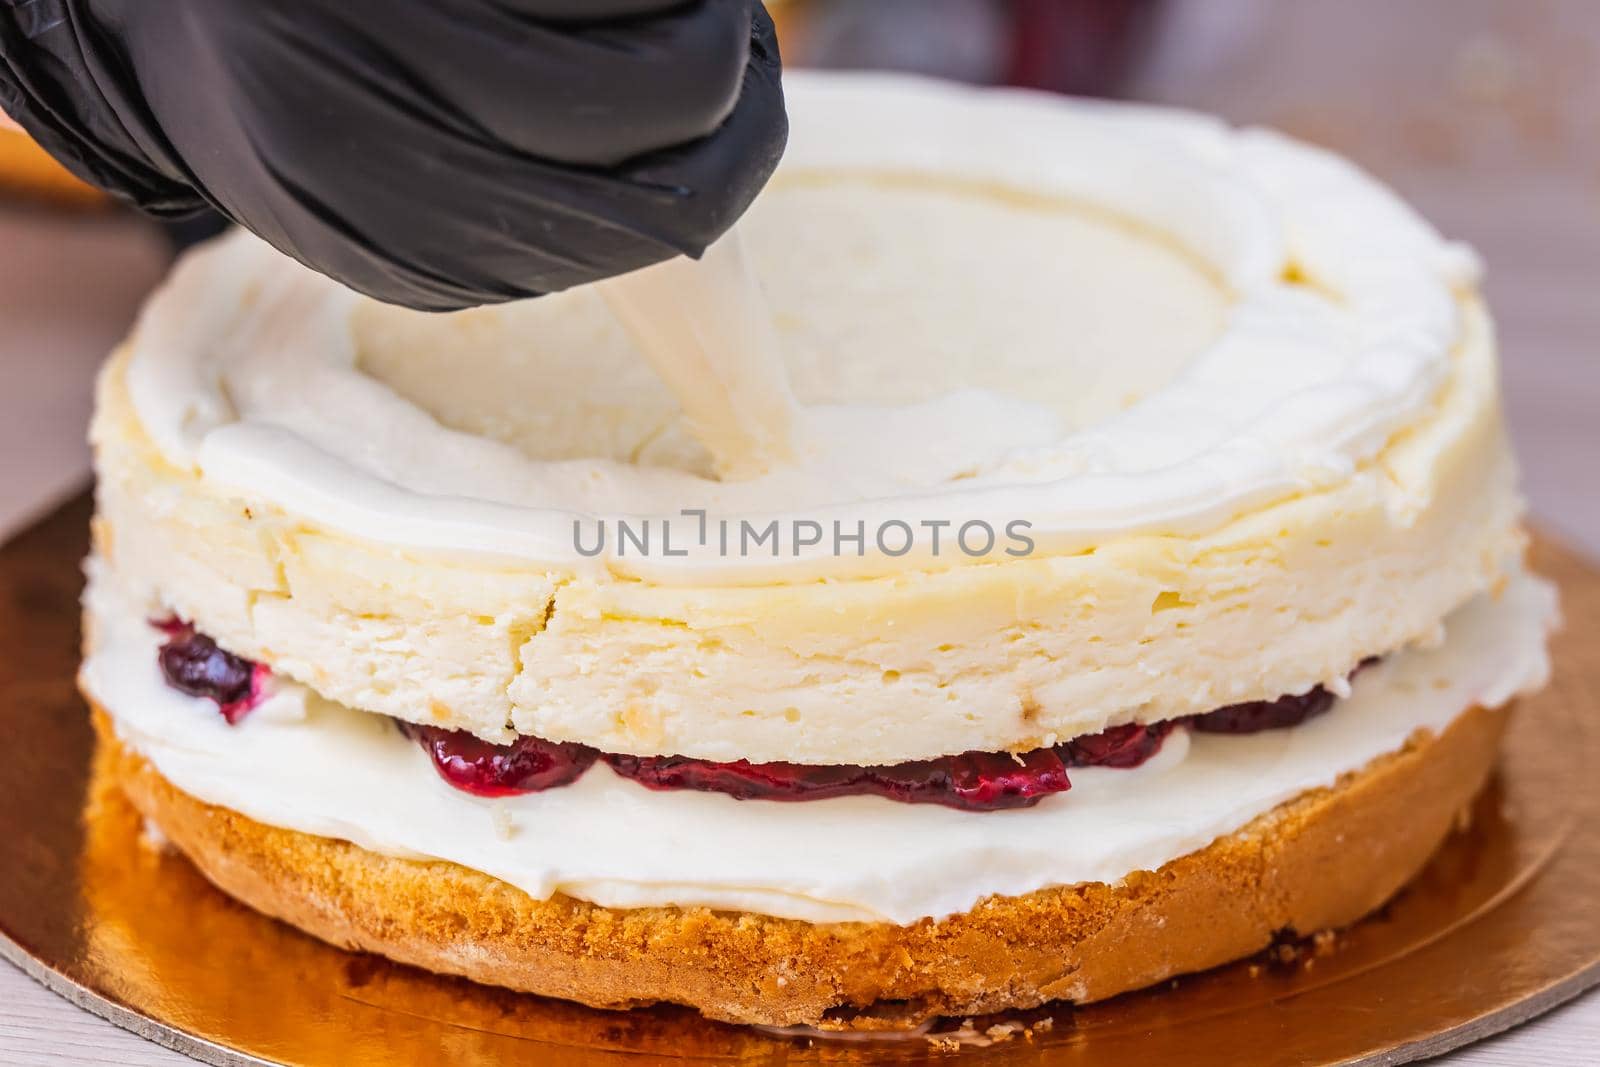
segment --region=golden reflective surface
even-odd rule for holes
[[[340,951],[249,911],[210,887],[186,862],[143,842],[137,818],[116,792],[96,788],[88,716],[71,683],[77,660],[77,560],[85,548],[88,505],[80,499],[34,527],[0,552],[0,951],[70,998],[144,1035],[217,1063],[347,1064],[635,1064],[659,1061],[825,1063],[1184,1064],[1393,1062],[1434,1053],[1530,1017],[1600,978],[1600,791],[1585,770],[1600,763],[1600,572],[1570,553],[1541,543],[1535,563],[1562,583],[1568,626],[1556,642],[1557,678],[1549,692],[1520,704],[1498,775],[1468,828],[1454,836],[1414,885],[1379,914],[1321,947],[1302,946],[1082,1009],[1058,1006],[1002,1020],[976,1020],[963,1041],[920,1038],[843,1042],[776,1036],[710,1022],[679,1008],[607,1012],[495,990]],[[992,1024],[1022,1024],[997,1040],[982,1036]]]

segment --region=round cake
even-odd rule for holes
[[[1285,929],[1307,934],[1353,922],[1384,902],[1423,865],[1488,777],[1510,701],[1544,684],[1554,591],[1522,569],[1522,505],[1500,412],[1495,349],[1474,260],[1348,162],[1282,136],[1181,113],[883,76],[789,75],[792,140],[779,174],[709,265],[747,263],[767,306],[706,299],[679,262],[604,287],[438,317],[373,304],[239,234],[186,256],[102,373],[92,434],[99,478],[81,680],[118,783],[143,815],[225,892],[334,943],[511,988],[612,1008],[669,1000],[736,1023],[824,1026],[891,1002],[914,1013],[970,1014],[1102,998],[1250,954]],[[665,365],[641,352],[687,306],[728,337],[733,361]]]

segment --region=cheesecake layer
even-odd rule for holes
[[[503,740],[517,732],[624,753],[818,763],[892,763],[968,751],[1027,750],[1129,721],[1156,721],[1340,682],[1352,664],[1432,637],[1444,615],[1498,583],[1522,544],[1521,503],[1498,405],[1494,344],[1470,259],[1349,164],[1280,137],[1191,116],[873,78],[821,77],[794,81],[794,140],[784,169],[742,227],[773,307],[808,447],[792,466],[755,479],[718,482],[674,403],[593,293],[575,292],[512,307],[430,319],[367,304],[242,237],[186,259],[103,376],[94,433],[101,482],[97,545],[146,612],[181,615],[231,649],[348,706]],[[816,522],[823,543],[723,554],[715,534],[698,545],[684,507],[738,524]],[[653,554],[584,553],[598,522],[657,522]],[[994,551],[969,557],[952,540],[971,521],[1002,534]],[[916,529],[918,544],[904,555],[883,551],[872,532],[898,520]],[[1004,530],[1020,520],[1032,551],[1007,556]],[[680,556],[662,553],[660,522],[677,516]],[[869,532],[836,556],[832,523]]]
[[[182,792],[269,825],[347,841],[387,855],[447,860],[502,880],[541,900],[560,894],[609,907],[700,906],[806,920],[905,923],[967,911],[983,899],[1087,882],[1112,884],[1190,853],[1308,790],[1326,787],[1422,734],[1440,734],[1469,707],[1493,708],[1542,684],[1548,672],[1544,636],[1554,617],[1554,590],[1535,579],[1517,576],[1499,596],[1486,595],[1449,617],[1439,646],[1400,652],[1355,677],[1350,694],[1323,716],[1287,729],[1242,736],[1174,733],[1157,756],[1137,769],[1087,768],[1073,772],[1073,789],[1022,810],[976,813],[857,796],[792,804],[737,800],[718,794],[650,791],[599,766],[570,786],[525,796],[485,799],[464,794],[438,779],[425,754],[384,719],[331,704],[292,682],[233,727],[207,702],[167,687],[155,663],[161,637],[97,563],[86,604],[88,654],[81,677],[86,694],[111,717],[119,738]]]

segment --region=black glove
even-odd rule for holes
[[[79,176],[155,214],[174,218],[210,205],[308,265],[381,300],[434,311],[521,298],[601,279],[681,254],[697,255],[741,215],[777,164],[787,133],[773,25],[758,0],[0,0],[0,106]]]

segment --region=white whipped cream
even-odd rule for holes
[[[789,384],[776,329],[737,230],[707,250],[700,263],[681,257],[603,283],[605,299],[641,351],[678,400],[692,434],[711,452],[719,478],[734,480],[755,477],[796,461],[795,428],[802,418]]]
[[[1306,790],[1331,785],[1342,775],[1402,746],[1418,729],[1439,732],[1470,706],[1496,707],[1543,684],[1549,671],[1544,638],[1556,615],[1555,591],[1545,582],[1520,574],[1497,597],[1484,595],[1448,617],[1439,645],[1402,651],[1356,676],[1349,695],[1327,714],[1290,729],[1240,736],[1175,733],[1158,756],[1134,771],[1090,767],[1072,772],[1073,789],[1028,809],[979,814],[863,796],[796,803],[741,801],[710,792],[652,792],[597,765],[572,786],[519,797],[485,800],[460,792],[439,779],[425,754],[382,717],[351,711],[289,683],[236,727],[228,726],[210,701],[187,697],[163,683],[155,657],[161,637],[119,593],[106,569],[92,565],[88,605],[91,653],[82,668],[82,685],[113,718],[119,735],[182,791],[268,824],[339,839],[386,854],[448,860],[498,877],[541,899],[558,892],[607,906],[700,905],[816,921],[912,921],[964,911],[989,894],[1017,895],[1053,885],[1117,881],[1195,850]]]
[[[1026,520],[1040,552],[1072,552],[1123,533],[1204,530],[1265,502],[1339,482],[1431,411],[1463,332],[1458,295],[1477,281],[1475,258],[1439,236],[1388,191],[1343,160],[1264,130],[1237,131],[1200,116],[875,75],[796,74],[786,79],[793,134],[779,177],[742,226],[761,228],[764,204],[799,213],[841,188],[865,190],[874,179],[956,191],[944,219],[971,205],[1004,203],[1042,227],[1075,212],[1146,257],[1200,264],[1226,305],[1219,333],[1195,352],[1165,353],[1169,367],[1083,423],[1061,415],[1077,394],[1096,394],[1094,368],[1043,395],[1024,366],[1009,389],[958,385],[912,401],[867,403],[852,387],[849,331],[825,338],[841,382],[836,401],[800,404],[802,454],[755,477],[718,483],[684,457],[672,425],[591,426],[589,437],[613,441],[614,451],[543,454],[539,426],[517,432],[533,452],[486,433],[456,430],[363,369],[362,299],[242,235],[190,255],[146,310],[133,337],[127,384],[141,421],[167,460],[242,496],[360,538],[407,548],[498,556],[571,570],[603,567],[656,581],[763,582],[930,567],[925,553],[833,557],[827,544],[780,557],[719,555],[716,544],[678,546],[687,556],[617,559],[615,541],[593,561],[575,551],[574,521],[595,516],[670,516],[691,507],[752,522],[803,518],[820,523]],[[971,289],[993,294],[993,304],[970,311],[1001,360],[1013,342],[1006,291],[1061,279],[1067,301],[1073,264],[1019,261],[1017,230],[978,245],[941,246],[938,225],[914,236],[930,258],[966,265]],[[790,289],[832,285],[850,329],[895,338],[895,326],[929,308],[872,291],[849,243],[828,230],[828,256],[789,265],[793,279],[768,287],[779,313]],[[1157,272],[1118,298],[1158,320],[1171,309],[1172,279]],[[577,291],[548,299],[550,322],[596,298]],[[1031,320],[1013,331],[1033,346],[1058,334]],[[1060,361],[1072,362],[1079,342],[1069,324],[1059,331]],[[583,360],[585,338],[567,337],[566,360]],[[489,319],[451,319],[465,338]],[[1139,367],[1162,359],[1135,352],[1121,361]],[[938,567],[969,562],[959,553],[941,556]]]

